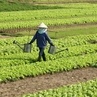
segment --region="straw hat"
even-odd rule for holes
[[[43,22],[37,27],[42,28],[48,28]]]

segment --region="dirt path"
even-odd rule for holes
[[[10,36],[4,36],[0,35],[0,39],[3,39],[10,38]]]
[[[21,97],[21,95],[31,93],[37,92],[41,90],[47,90],[45,89],[55,88],[60,86],[72,84],[85,81],[97,78],[97,68],[92,68],[88,67],[88,68],[79,69],[67,72],[56,73],[51,75],[52,74],[48,74],[40,76],[33,78],[32,77],[23,79],[24,80],[20,80],[13,82],[9,82],[0,84],[0,97]]]

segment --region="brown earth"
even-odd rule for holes
[[[9,38],[11,37],[9,36],[1,36],[0,34],[0,39]]]
[[[25,94],[37,92],[41,90],[46,90],[48,89],[60,87],[60,86],[74,84],[80,82],[84,82],[90,80],[96,79],[97,77],[97,68],[94,68],[88,67],[86,68],[73,70],[68,72],[63,72],[51,74],[49,74],[38,76],[33,78],[33,77],[28,78],[30,77],[28,77],[24,79],[12,82],[0,83],[0,97],[23,97],[21,96]]]

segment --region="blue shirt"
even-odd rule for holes
[[[44,48],[47,44],[47,40],[49,43],[50,45],[52,43],[50,38],[45,31],[45,33],[40,33],[42,34],[38,33],[38,30],[32,39],[30,43],[33,43],[36,39],[37,47]]]

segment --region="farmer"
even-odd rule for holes
[[[49,43],[49,44],[53,46],[53,44],[50,38],[47,34],[47,29],[48,27],[43,23],[41,23],[38,27],[38,29],[32,39],[29,44],[33,43],[36,39],[37,43],[37,47],[39,48],[39,52],[38,59],[37,61],[41,61],[41,56],[45,62],[46,61],[46,57],[44,51],[47,44],[47,40]]]

